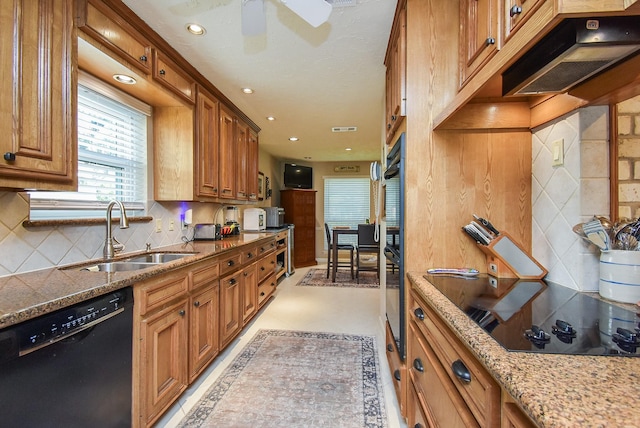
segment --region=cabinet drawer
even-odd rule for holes
[[[192,290],[196,289],[200,286],[205,284],[219,277],[219,265],[217,261],[207,261],[209,262],[204,262],[196,266],[192,271],[192,283],[191,288]]]
[[[257,247],[257,255],[260,256],[267,254],[271,251],[274,251],[276,248],[276,242],[277,241],[273,240],[262,244]]]
[[[398,352],[393,335],[388,324],[386,327],[386,339],[385,343],[386,355],[391,372],[393,384],[401,411],[401,414],[404,414],[405,402],[406,398],[403,393],[405,389],[401,386],[406,382],[406,371]]]
[[[154,49],[154,60],[153,75],[154,79],[188,102],[195,103],[195,81],[186,73],[181,70],[180,67],[167,57],[160,51]]]
[[[258,250],[257,247],[246,247],[248,248],[242,250],[241,255],[241,262],[243,265],[246,264],[251,263],[257,259]]]
[[[283,240],[286,241],[287,237],[287,235],[288,231],[283,231],[278,233],[277,233],[275,238],[276,242]]]
[[[273,253],[261,259],[258,263],[258,282],[261,283],[266,277],[275,272],[276,260],[276,255],[277,254]]]
[[[481,426],[494,426],[499,417],[500,395],[500,388],[481,365],[460,342],[456,340],[454,334],[449,330],[428,305],[417,300],[418,298],[413,290],[410,309],[410,317],[416,329],[422,333],[430,345],[452,383],[462,396]],[[466,382],[455,374],[462,372],[470,375],[470,381]]]
[[[450,428],[463,428],[480,427],[461,395],[459,394],[438,358],[416,327],[415,322],[410,322],[411,334],[410,346],[412,351],[411,358],[408,362],[411,381],[415,390],[417,401],[428,419],[434,421],[433,426],[446,426]]]
[[[183,270],[176,273],[171,273],[166,277],[158,280],[154,279],[150,280],[148,284],[142,285],[136,292],[137,302],[139,302],[139,314],[144,315],[154,310],[162,307],[176,298],[181,296],[187,293],[189,285],[189,279],[186,271]]]
[[[277,280],[275,274],[272,275],[258,285],[258,305],[261,306],[275,291],[277,284]]]
[[[242,265],[242,254],[238,252],[221,259],[219,266],[219,274],[222,276],[238,268]]]
[[[86,5],[85,19],[84,23],[79,24],[81,29],[93,37],[104,43],[107,48],[126,61],[149,75],[151,68],[150,60],[151,56],[151,43],[126,22],[112,13],[101,1],[91,0]]]

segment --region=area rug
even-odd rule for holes
[[[331,272],[328,279],[326,276],[326,269],[310,269],[307,273],[296,285],[301,286],[320,286],[343,287],[370,288],[379,288],[379,281],[376,272],[367,271],[365,272],[360,272],[359,283],[356,278],[351,279],[351,275],[350,270],[337,270],[335,283],[331,281]]]
[[[375,338],[369,336],[262,329],[258,331],[248,344],[183,420],[181,427],[334,427],[338,428],[387,427],[387,422]]]

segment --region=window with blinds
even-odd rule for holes
[[[357,178],[324,178],[324,221],[331,229],[336,226],[347,226],[356,229],[358,224],[364,224],[370,216],[370,179],[367,177]],[[357,236],[346,235],[341,237],[340,243],[357,243]],[[324,248],[327,249],[327,243],[325,238]]]
[[[78,192],[31,192],[31,219],[49,219],[102,217],[109,202],[115,199],[123,202],[128,212],[144,210],[147,197],[147,123],[152,112],[150,107],[100,82],[85,76],[78,87]]]

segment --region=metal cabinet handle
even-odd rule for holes
[[[146,62],[147,60],[147,56],[145,55],[143,55],[139,57],[139,60],[143,62]]]
[[[469,371],[462,361],[459,359],[452,363],[451,367],[454,374],[460,380],[465,383],[471,383],[471,375]]]
[[[414,310],[414,314],[416,317],[417,318],[423,321],[425,317],[424,314],[424,310],[423,312],[422,308],[417,308]]]
[[[419,358],[415,358],[417,359],[414,359],[413,366],[418,372],[424,372],[424,367],[422,362]]]
[[[392,125],[390,124],[389,125],[388,123],[387,128],[389,131],[392,127]]]
[[[15,153],[10,152],[6,152],[4,155],[4,160],[9,162],[13,162],[16,160],[16,156]]]
[[[393,345],[391,344],[387,344],[387,351],[389,352],[393,352]]]
[[[199,307],[200,306],[200,302],[199,301],[195,301],[194,304],[195,307]]]
[[[517,5],[515,5],[511,7],[510,12],[510,17],[513,17],[522,13],[522,7]]]
[[[247,253],[247,258],[249,258],[249,259],[253,257],[252,253]]]
[[[418,423],[417,422],[414,426],[414,428],[423,428],[422,424]]]
[[[164,76],[166,73],[167,72],[163,69],[161,69],[160,71],[159,69],[159,74]]]
[[[231,278],[229,281],[230,284],[233,285],[237,283],[235,282],[237,282],[235,278]]]
[[[261,271],[264,271],[265,270],[264,266],[262,266],[260,267]]]
[[[486,47],[487,46],[494,45],[496,42],[495,38],[491,37],[488,37],[485,42]]]
[[[233,260],[229,260],[227,263],[228,266],[230,267],[234,265],[235,264]]]
[[[401,381],[401,377],[400,372],[399,370],[395,370],[393,375],[394,377],[397,381]]]
[[[184,310],[180,310],[179,313],[180,316],[184,317],[186,313],[186,311]]]
[[[260,296],[264,296],[265,294],[265,292],[261,292],[260,295]]]

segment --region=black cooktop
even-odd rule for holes
[[[505,348],[510,351],[515,351],[562,354],[609,355],[640,356],[640,314],[584,293],[554,284],[536,280],[496,279],[483,274],[472,278],[434,275],[423,276]]]

